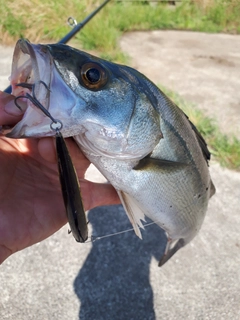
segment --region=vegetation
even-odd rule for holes
[[[113,0],[89,22],[74,39],[74,46],[89,50],[95,50],[102,58],[126,63],[127,58],[118,47],[118,40],[123,32],[137,30],[172,29],[212,32],[223,32],[240,33],[240,21],[239,17],[240,7],[240,0],[187,0],[177,1],[175,6],[167,4],[169,2],[135,1],[131,2],[127,0],[118,1]],[[18,38],[24,37],[33,42],[58,42],[70,29],[66,22],[69,16],[73,16],[78,22],[82,20],[99,5],[104,1],[102,0],[72,0],[68,2],[64,0],[34,0],[30,1],[24,0],[0,0],[0,43],[5,44],[14,44]],[[205,116],[202,112],[191,106],[184,101],[175,93],[168,90],[164,90],[188,115],[206,139],[215,158],[219,160],[221,164],[240,171],[240,141],[233,137],[228,137],[222,134],[214,121]]]
[[[154,2],[148,1],[131,1],[125,0],[120,1],[112,0],[101,12],[97,14],[91,22],[78,34],[76,38],[84,49],[97,50],[100,52],[116,52],[118,39],[123,32],[135,30],[172,29],[176,29],[195,30],[207,32],[229,32],[240,33],[240,24],[239,20],[240,4],[240,0],[187,0],[177,1],[175,6],[170,5],[165,1]],[[46,41],[58,41],[69,31],[69,27],[66,22],[68,17],[71,16],[80,21],[96,8],[104,0],[73,0],[68,2],[66,8],[66,1],[62,0],[34,0],[30,1],[24,0],[0,0],[0,41],[3,43],[13,43],[19,38],[24,36],[33,42]]]

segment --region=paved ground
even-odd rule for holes
[[[164,236],[156,226],[151,226],[146,229],[143,242],[136,238],[132,231],[90,243],[77,244],[67,232],[67,225],[50,238],[11,257],[0,267],[0,319],[22,320],[39,319],[123,320],[198,319],[240,319],[240,242],[239,238],[240,222],[240,174],[221,168],[217,163],[213,163],[210,170],[218,192],[210,202],[207,217],[199,234],[188,246],[181,250],[161,269],[156,264],[163,251]],[[227,85],[224,92],[221,84],[228,78],[233,78],[233,83],[238,83],[240,71],[239,52],[235,49],[239,42],[239,37],[232,36],[227,48],[223,41],[224,35],[215,35],[189,34],[190,40],[194,35],[195,45],[184,47],[187,42],[187,33],[175,32],[175,37],[190,57],[195,54],[196,46],[204,48],[204,55],[213,57],[206,60],[214,63],[204,71],[204,62],[200,68],[189,59],[188,63],[182,58],[185,68],[179,68],[179,83],[173,76],[176,72],[175,60],[179,47],[176,42],[167,45],[168,40],[173,36],[173,32],[152,32],[125,36],[121,43],[123,48],[129,48],[128,53],[134,57],[132,63],[149,76],[166,72],[167,68],[171,71],[169,78],[165,76],[154,80],[177,91],[201,106],[202,98],[205,106],[216,107],[212,92],[207,90],[209,81],[214,84],[213,75],[217,74],[218,83],[214,85],[214,97],[223,96],[228,106],[234,98],[239,106],[239,87],[232,91]],[[127,229],[130,225],[121,206],[99,208],[89,212],[89,218],[93,234],[99,236]],[[222,56],[222,52],[228,53],[229,68],[222,64],[217,64],[214,57]],[[1,71],[11,59],[5,59],[9,50],[1,47],[1,55],[5,61],[0,60]],[[205,46],[206,42],[211,43],[219,38],[218,49],[214,54],[211,46]],[[230,119],[223,128],[227,131],[231,127],[237,128]],[[130,48],[139,47],[138,56],[142,59],[136,59]],[[0,86],[4,89],[7,84],[1,80],[6,77],[2,70]],[[221,109],[215,109],[214,113],[217,117]],[[166,44],[168,51],[161,54]],[[152,62],[145,65],[150,56]],[[94,178],[94,173],[90,171],[90,177]],[[235,63],[235,68],[231,68],[231,63]],[[239,116],[239,108],[235,115]],[[152,47],[150,51],[144,49]]]

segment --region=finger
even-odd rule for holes
[[[78,173],[82,175],[84,170],[84,174],[90,164],[89,160],[85,157],[80,149],[77,145],[73,140],[72,138],[68,138],[66,139],[65,139],[71,158],[76,169]],[[38,149],[39,153],[43,159],[49,162],[54,163],[57,161],[56,149],[55,138],[49,137],[45,137],[47,138],[41,138],[38,143]]]
[[[77,172],[79,177],[80,177],[85,174],[86,171],[90,164],[90,162],[85,156],[82,152],[80,148],[72,138],[69,138],[65,139],[72,161]]]
[[[22,111],[18,108],[16,106],[14,102],[15,96],[8,94],[4,92],[0,91],[0,125],[13,125],[20,121],[23,115],[23,111]]]
[[[0,266],[3,262],[3,261],[7,259],[12,253],[12,251],[4,245],[1,245],[0,243]]]
[[[45,160],[51,163],[56,163],[56,151],[54,138],[50,137],[46,137],[39,140],[38,145],[38,150],[41,157]]]
[[[84,205],[85,210],[89,210],[95,207],[100,206],[119,204],[120,200],[116,191],[113,187],[112,185],[105,183],[96,183],[88,181],[84,181],[82,184],[80,180],[81,189]]]

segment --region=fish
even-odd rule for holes
[[[164,264],[181,248],[190,242],[198,233],[204,221],[209,200],[216,190],[210,176],[209,169],[210,152],[204,139],[185,113],[145,76],[133,68],[107,61],[63,44],[33,44],[24,39],[20,39],[15,46],[13,58],[11,77],[12,94],[20,98],[24,113],[22,120],[15,125],[7,135],[11,138],[24,138],[54,136],[55,132],[51,128],[51,120],[28,99],[23,96],[33,94],[32,89],[34,84],[34,95],[54,119],[59,119],[63,124],[61,131],[63,137],[73,137],[76,143],[85,155],[115,188],[123,206],[137,236],[142,239],[145,217],[149,218],[165,231],[167,242],[165,251],[159,262],[159,267]]]

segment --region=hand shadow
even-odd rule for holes
[[[155,320],[155,315],[153,301],[153,294],[149,279],[149,267],[152,256],[159,260],[163,253],[166,245],[166,237],[164,233],[157,225],[154,224],[147,227],[142,232],[143,240],[140,240],[133,231],[127,232],[98,240],[93,242],[91,250],[83,266],[80,270],[74,282],[74,289],[81,303],[79,315],[79,319],[84,320],[137,320],[141,319],[148,320]],[[132,228],[123,208],[120,206],[102,207],[89,211],[88,218],[93,227],[93,236],[101,236],[114,233]]]

